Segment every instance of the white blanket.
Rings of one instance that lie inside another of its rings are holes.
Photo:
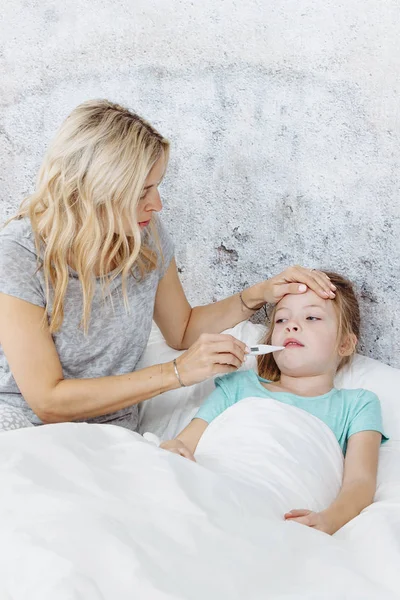
[[[340,450],[329,428],[306,412],[271,401],[248,398],[225,412],[209,426],[198,447],[196,464],[155,447],[138,435],[112,425],[62,424],[12,432],[0,436],[0,600],[142,600],[301,599],[399,599],[400,529],[400,453],[394,444],[382,449],[387,458],[380,467],[390,471],[390,486],[379,485],[376,504],[333,537],[295,523],[283,522],[284,511],[301,506],[318,510],[331,502],[340,487],[342,460]]]
[[[255,397],[243,400],[223,413],[209,425],[199,443],[196,455],[198,462],[216,472],[226,475],[256,488],[267,501],[268,507],[280,520],[285,512],[295,508],[308,508],[312,510],[323,510],[334,500],[340,489],[343,471],[343,455],[334,434],[323,422],[303,410],[269,399]]]

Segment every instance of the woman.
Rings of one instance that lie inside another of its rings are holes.
[[[242,342],[220,332],[247,318],[267,302],[276,302],[287,293],[303,293],[308,287],[324,298],[334,297],[334,287],[323,273],[296,267],[214,304],[192,308],[187,301],[178,277],[172,242],[156,214],[163,208],[158,189],[168,162],[169,144],[151,125],[129,110],[107,101],[89,101],[77,107],[65,121],[49,149],[39,173],[36,191],[24,201],[16,217],[10,221],[0,235],[0,430],[67,421],[84,421],[116,424],[136,430],[138,417],[137,404],[170,389],[199,382],[215,374],[232,372],[242,365],[247,350]],[[189,349],[174,362],[134,370],[147,342],[153,317],[168,344],[177,349]]]

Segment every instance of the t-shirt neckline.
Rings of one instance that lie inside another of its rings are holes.
[[[273,395],[278,395],[276,396],[284,395],[299,398],[313,400],[317,400],[326,398],[331,395],[337,390],[333,387],[330,391],[322,395],[316,396],[300,396],[296,394],[289,392],[283,391],[279,392],[271,391],[265,388],[261,383],[261,381],[268,383],[273,383],[272,381],[264,378],[260,376],[254,371],[253,372],[257,380],[258,385],[262,388],[264,392]]]

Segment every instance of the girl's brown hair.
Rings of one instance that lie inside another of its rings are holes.
[[[346,336],[355,335],[358,341],[360,333],[360,311],[358,301],[352,283],[342,276],[334,272],[324,271],[331,281],[336,287],[336,295],[334,299],[334,305],[338,315],[338,345]],[[258,372],[261,377],[273,381],[279,381],[281,373],[275,361],[272,353],[258,356]],[[269,317],[270,327],[261,344],[271,344],[271,342],[274,326],[275,314],[278,304],[273,309]],[[338,371],[352,360],[353,353],[348,356],[343,356],[338,367]]]

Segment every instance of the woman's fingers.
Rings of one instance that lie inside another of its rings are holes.
[[[316,270],[311,270],[298,265],[290,267],[280,274],[267,281],[267,287],[269,291],[265,296],[267,302],[276,302],[288,294],[300,294],[310,289],[324,299],[334,298],[336,288],[332,283],[329,278],[324,272]]]
[[[229,365],[224,365],[217,363],[215,363],[212,369],[212,375],[221,375],[229,373],[236,372],[237,368],[233,366]]]
[[[287,294],[300,294],[310,289],[319,295],[322,299],[334,299],[336,288],[327,274],[322,271],[305,268],[299,265],[295,265],[286,269],[286,270],[270,279],[265,282],[264,294],[264,298],[266,302],[276,303]]]
[[[226,346],[221,346],[223,350],[229,350],[229,348],[237,346],[241,352],[245,353],[248,349],[246,344],[240,340],[229,334],[202,334],[199,339],[200,342],[211,344],[218,344]],[[233,346],[229,346],[230,343]]]
[[[331,282],[329,278],[323,273],[318,271],[312,270],[310,275],[315,282],[317,286],[318,286],[331,297],[335,297],[335,292],[336,288]]]
[[[217,364],[224,365],[231,365],[237,368],[238,369],[242,366],[244,359],[242,360],[238,359],[237,356],[234,355],[230,353],[217,353],[213,355],[213,362]]]
[[[246,345],[238,340],[237,340],[231,336],[221,336],[222,339],[216,339],[215,341],[207,342],[204,349],[206,353],[210,352],[214,357],[216,353],[225,355],[228,354],[234,356],[242,364],[244,361],[247,353],[246,350]]]
[[[245,343],[228,334],[202,334],[196,342],[185,352],[176,359],[176,366],[180,377],[185,385],[192,385],[208,378],[213,375],[234,372],[242,365],[249,350]]]
[[[328,276],[324,273],[320,271],[316,270],[311,270],[301,267],[295,267],[300,274],[307,280],[303,282],[308,285],[308,287],[320,295],[321,295],[321,291],[325,297],[334,297],[335,295],[334,291],[336,288],[331,282]]]
[[[306,284],[293,283],[280,284],[276,285],[275,296],[278,301],[286,295],[291,294],[301,294],[306,292],[308,288]]]

